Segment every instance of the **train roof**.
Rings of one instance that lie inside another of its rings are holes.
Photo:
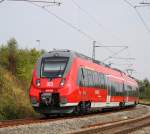
[[[75,51],[65,49],[55,50],[54,48],[54,50],[47,53],[51,54],[55,54],[53,53],[63,56],[68,56],[66,57],[70,56],[68,57],[73,56],[80,57],[80,58],[92,61],[94,63],[109,67],[110,66],[102,62],[97,60],[93,60],[92,58],[85,55],[77,52]]]
[[[92,58],[80,53],[78,53],[78,52],[66,49],[56,49],[58,50],[55,49],[51,51],[50,51],[41,57],[56,56],[71,57],[80,57],[80,58],[88,60],[96,64],[101,65],[103,66],[119,72],[124,74],[125,75],[126,75],[132,79],[136,80],[136,79],[130,76],[124,72],[119,69],[110,67],[110,66],[98,60],[92,59]]]

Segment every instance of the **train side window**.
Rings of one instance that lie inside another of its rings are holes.
[[[133,87],[133,91],[134,95],[132,96],[136,97],[137,95],[137,91],[136,87]]]
[[[128,90],[129,96],[132,96],[132,87],[129,85],[127,86]]]
[[[139,97],[139,88],[136,87],[136,97]]]
[[[91,71],[91,77],[90,75],[91,82],[91,86],[94,87],[94,86],[93,73],[95,72]]]
[[[128,89],[126,84],[124,82],[124,96],[128,96]]]
[[[132,96],[136,95],[135,94],[135,91],[133,86],[132,88]]]
[[[103,88],[104,81],[103,74],[99,74],[101,75],[101,88]]]
[[[124,86],[122,82],[120,85],[120,88],[121,96],[124,96],[124,89],[123,91]]]
[[[95,87],[105,89],[107,88],[106,81],[106,76],[103,74],[98,72],[83,68],[81,68],[78,70],[77,83],[78,85],[84,87],[82,86],[87,87]]]
[[[113,97],[115,94],[115,88],[114,83],[115,82],[111,81],[111,92]]]
[[[86,77],[85,78],[86,82],[86,86],[89,87],[89,73],[87,69],[83,69],[85,70]]]
[[[107,85],[108,89],[108,95],[112,96],[110,95],[112,95],[111,90],[111,82],[108,78],[107,81],[108,87]]]
[[[95,72],[91,71],[91,84],[93,88],[94,86],[94,73]]]
[[[78,85],[80,85],[81,79],[81,69],[78,69],[77,82]]]
[[[93,71],[93,87],[97,87],[97,79],[96,72]]]
[[[89,69],[88,72],[88,79],[89,87],[93,86],[92,85],[92,80],[90,79],[92,79],[91,75],[91,71]]]
[[[96,73],[97,81],[97,87],[101,88],[99,87],[101,87],[101,82],[100,73]]]
[[[83,86],[82,79],[82,72],[81,68],[78,70],[77,83],[79,86]]]
[[[100,73],[96,73],[97,81],[97,85],[100,89],[101,85],[101,82]]]
[[[92,85],[92,76],[91,78],[92,74],[91,76],[91,71],[89,70],[87,71],[88,75],[88,86],[91,87]]]
[[[78,75],[77,80],[78,85],[82,87],[87,86],[87,74],[84,68],[80,68],[78,71]]]
[[[100,85],[99,84],[100,88],[104,88],[103,87],[104,79],[103,81],[104,77],[103,79],[103,74],[99,73]]]

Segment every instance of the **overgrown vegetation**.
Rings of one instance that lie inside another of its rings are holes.
[[[29,101],[28,97],[22,89],[17,85],[17,81],[15,77],[10,73],[7,70],[0,68],[0,120],[8,119],[21,118],[27,117],[34,116],[34,111],[33,111]]]
[[[17,45],[17,41],[15,39],[11,39],[6,43],[8,44],[2,45],[0,47],[0,120],[8,119],[21,118],[28,117],[36,115],[35,114],[30,104],[29,98],[28,95],[28,90],[30,83],[32,75],[32,71],[37,60],[43,52],[39,51],[35,49],[27,50],[29,49],[19,49]]]
[[[141,101],[142,99],[147,101],[148,102],[149,101],[150,103],[150,81],[147,79],[146,79],[142,81],[139,81],[140,93],[140,97]]]

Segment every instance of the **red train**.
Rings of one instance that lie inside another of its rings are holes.
[[[138,99],[139,91],[137,82],[132,78],[123,72],[119,70],[110,68],[110,67],[98,61],[92,59],[86,56],[79,53],[68,50],[54,50],[56,51],[51,51],[42,56],[38,61],[35,67],[33,72],[33,76],[30,88],[30,93],[29,93],[32,105],[35,110],[36,111],[45,115],[65,113],[85,113],[90,111],[94,109],[98,109],[114,107],[122,107],[130,105],[135,105],[138,103]]]

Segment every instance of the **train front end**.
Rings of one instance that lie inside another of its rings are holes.
[[[65,105],[69,102],[67,102],[67,96],[69,91],[67,83],[66,85],[67,78],[68,80],[67,76],[69,73],[70,68],[71,64],[71,58],[69,53],[67,52],[63,52],[53,51],[51,52],[46,54],[39,59],[37,63],[33,72],[33,76],[30,88],[30,94],[29,92],[31,103],[35,111],[45,115],[55,114],[66,113],[70,113],[73,111],[73,107],[69,107]],[[61,107],[64,106],[63,108]]]

